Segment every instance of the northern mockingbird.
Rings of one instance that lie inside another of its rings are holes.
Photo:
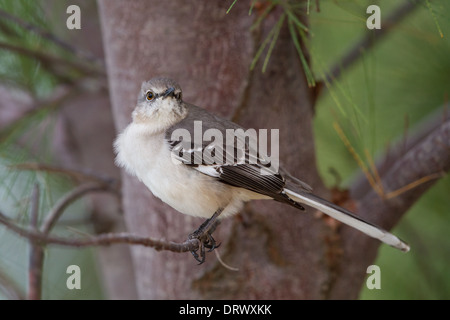
[[[402,251],[409,251],[409,246],[394,235],[350,212],[313,194],[310,186],[292,176],[282,168],[273,168],[268,165],[267,160],[251,143],[252,138],[237,136],[230,141],[218,138],[207,141],[198,141],[198,135],[195,131],[197,124],[201,124],[204,131],[213,132],[227,136],[230,129],[234,130],[243,129],[235,123],[218,117],[203,109],[183,101],[181,87],[172,80],[164,78],[155,78],[142,84],[135,109],[132,113],[132,122],[117,138],[114,145],[117,156],[116,163],[145,184],[155,196],[182,213],[208,219],[188,237],[200,240],[200,258],[196,251],[191,253],[201,264],[205,258],[205,248],[213,250],[216,244],[211,234],[215,227],[216,220],[235,214],[242,209],[244,202],[255,199],[274,199],[304,211],[303,205],[308,205],[366,234]],[[240,142],[243,147],[240,151],[236,146]]]

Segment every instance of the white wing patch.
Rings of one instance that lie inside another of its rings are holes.
[[[205,165],[201,165],[192,168],[200,172],[209,176],[217,178],[220,176],[221,172],[221,170],[220,165],[209,165],[211,166]]]

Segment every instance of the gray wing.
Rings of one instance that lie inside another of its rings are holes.
[[[279,201],[286,202],[298,208],[303,207],[289,198],[283,191],[286,184],[287,177],[289,185],[293,183],[305,191],[312,190],[308,185],[294,178],[282,169],[276,171],[271,168],[268,158],[258,152],[257,147],[257,142],[251,134],[227,136],[231,131],[226,129],[241,130],[245,133],[244,129],[235,123],[218,117],[198,107],[187,104],[188,114],[183,120],[166,131],[166,138],[174,158],[186,165],[217,179],[223,183],[242,188],[261,194],[269,196]],[[217,135],[211,140],[203,140],[202,136],[209,130]],[[195,136],[194,129],[202,133]],[[222,139],[216,139],[218,135],[222,135]],[[200,125],[198,119],[202,120]]]

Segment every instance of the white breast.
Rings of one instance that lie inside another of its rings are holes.
[[[163,133],[148,133],[145,124],[132,123],[118,137],[114,144],[117,155],[116,160],[117,165],[125,168],[130,174],[134,175],[146,185],[154,195],[174,208],[184,214],[209,218],[220,207],[225,208],[221,217],[236,213],[242,206],[241,196],[236,197],[237,194],[243,192],[238,188],[234,188],[225,184],[218,183],[214,178],[192,169],[172,158],[171,153],[164,139]]]

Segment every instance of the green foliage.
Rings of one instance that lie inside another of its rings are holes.
[[[419,123],[431,116],[446,117],[442,106],[448,102],[450,73],[450,1],[432,1],[432,12],[424,2],[400,24],[389,31],[387,37],[365,52],[357,63],[343,73],[342,77],[332,83],[317,103],[314,127],[316,139],[318,167],[325,182],[330,186],[336,182],[335,177],[328,170],[335,169],[343,180],[343,186],[348,186],[359,169],[357,164],[333,128],[332,123],[336,120],[343,129],[356,151],[364,158],[364,150],[368,150],[374,158],[385,153],[388,146],[403,140],[405,129],[411,136]],[[411,244],[411,252],[407,254],[400,253],[386,246],[381,246],[378,258],[374,263],[381,267],[382,290],[370,290],[363,286],[360,299],[448,299],[450,295],[450,278],[445,270],[448,265],[450,244],[448,240],[449,217],[447,213],[450,204],[448,197],[450,190],[449,177],[445,177],[425,194],[406,214],[394,232]],[[322,78],[351,45],[366,32],[367,1],[321,1],[321,11],[310,13],[311,40],[310,45],[314,73]],[[384,0],[376,3],[380,6],[382,19],[403,3]],[[443,32],[443,39],[439,31]]]
[[[57,73],[62,69],[57,69],[55,61],[61,66],[73,57],[49,39],[15,22],[10,17],[16,17],[31,28],[36,28],[44,33],[51,29],[39,1],[15,0],[0,0],[1,14],[7,15],[0,17],[0,82],[13,91],[25,93],[35,102],[34,109],[9,126],[0,130],[0,212],[27,228],[30,222],[30,197],[34,186],[38,185],[40,190],[39,209],[39,224],[43,221],[47,213],[61,196],[74,187],[72,181],[54,174],[36,171],[26,171],[13,168],[17,164],[27,162],[52,163],[53,158],[51,142],[53,138],[56,115],[54,111],[63,100],[45,102],[54,91],[55,87],[68,80],[76,78],[82,73],[71,67],[66,67],[62,73]],[[43,299],[79,298],[88,299],[102,296],[93,260],[93,249],[71,250],[49,247],[45,251],[45,257],[43,285]],[[27,240],[14,234],[6,228],[0,225],[0,277],[4,275],[16,284],[23,294],[27,292],[29,244]],[[91,232],[87,207],[82,201],[78,201],[68,208],[53,232],[62,236],[69,237],[73,236],[73,231],[69,231],[64,225],[69,224],[79,232]],[[82,274],[82,290],[67,290],[66,285],[66,267],[72,264],[77,264],[84,270],[91,270]],[[4,297],[0,286],[0,300]]]
[[[412,250],[407,254],[399,254],[390,248],[385,246],[380,248],[379,256],[375,262],[381,268],[381,290],[369,290],[364,285],[359,298],[364,299],[448,299],[450,295],[450,275],[448,271],[450,252],[450,244],[448,240],[448,209],[450,205],[450,200],[448,196],[450,188],[450,178],[446,177],[440,181],[421,198],[410,210],[405,218],[394,232],[404,239],[410,240]]]
[[[426,3],[430,13],[432,15],[433,19],[441,37],[442,38],[444,37],[443,33],[440,27],[440,25],[437,18],[435,14],[432,6],[429,0],[426,0]]]
[[[234,0],[230,7],[229,8],[226,13],[228,14],[237,1],[238,0]]]
[[[253,30],[260,28],[262,22],[266,20],[267,16],[278,6],[282,8],[283,12],[278,18],[278,20],[265,37],[255,55],[251,64],[250,69],[253,70],[265,50],[267,49],[266,55],[263,63],[262,70],[263,74],[265,72],[280,32],[286,19],[291,37],[296,49],[303,67],[308,84],[311,87],[315,86],[315,79],[304,53],[300,43],[302,41],[306,41],[306,34],[304,34],[310,30],[302,23],[298,17],[303,14],[304,9],[302,3],[298,1],[289,1],[271,0],[267,2],[265,9],[259,14],[251,28]],[[228,14],[238,0],[235,0],[227,10],[227,14]],[[252,13],[254,5],[256,1],[252,1],[249,11],[249,15]]]
[[[28,91],[34,95],[41,97],[47,95],[54,87],[56,83],[54,75],[44,69],[41,62],[29,56],[8,50],[0,50],[0,81],[12,85],[17,86]],[[4,18],[0,19],[0,43],[5,43],[17,47],[32,50],[53,51],[56,49],[40,36],[23,28],[15,23]],[[19,1],[4,0],[0,0],[0,8],[4,11],[20,18],[32,25],[45,29],[46,24],[41,7],[35,1],[17,0]]]
[[[355,150],[366,163],[366,151],[374,158],[379,154],[384,154],[389,146],[404,138],[404,132],[413,133],[416,125],[428,117],[437,113],[445,117],[442,106],[448,103],[450,76],[450,2],[445,0],[430,1],[426,0],[419,4],[419,9],[394,29],[390,30],[388,36],[373,48],[361,53],[361,58],[336,81],[330,82],[325,78],[330,70],[358,39],[366,33],[366,8],[370,3],[362,0],[320,1],[320,12],[310,10],[311,2],[306,2],[306,12],[310,20],[310,29],[303,25],[298,18],[304,12],[303,1],[270,0],[251,28],[256,29],[278,5],[284,10],[261,44],[252,62],[251,69],[266,51],[262,71],[265,71],[282,26],[286,19],[294,45],[302,62],[309,85],[313,86],[317,78],[323,79],[327,91],[318,102],[314,128],[316,137],[318,167],[326,183],[331,186],[336,181],[329,169],[334,169],[343,180],[343,186],[350,184],[354,175],[360,171],[357,163],[333,128],[333,123],[337,122]],[[450,179],[446,177],[440,181],[410,209],[403,221],[394,232],[410,242],[413,251],[405,255],[385,246],[381,246],[379,257],[375,263],[381,267],[382,277],[382,290],[369,290],[364,285],[360,299],[448,299],[450,295],[450,277],[446,271],[449,261],[450,244],[447,236],[450,220],[446,213],[449,207]],[[376,3],[381,9],[382,19],[404,2],[381,0]],[[313,73],[309,68],[299,40],[306,42],[311,56]],[[251,12],[256,1],[252,1]],[[228,11],[235,5],[235,0]]]

